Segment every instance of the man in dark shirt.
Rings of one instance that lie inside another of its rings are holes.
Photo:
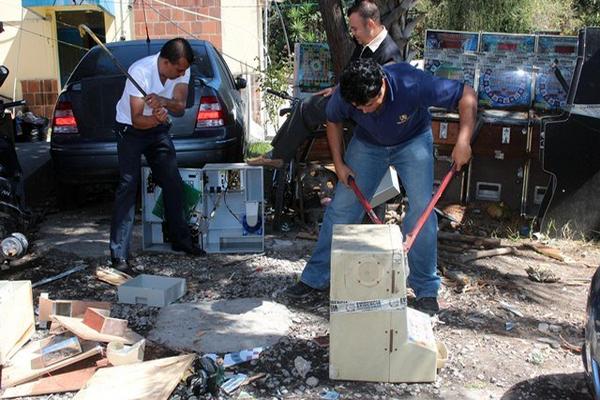
[[[365,213],[348,184],[348,178],[351,174],[366,198],[371,198],[388,167],[393,164],[400,177],[408,197],[409,206],[402,228],[405,234],[411,230],[431,199],[433,184],[433,142],[429,107],[434,106],[449,109],[458,109],[460,116],[459,136],[451,156],[458,171],[471,157],[470,141],[475,123],[477,99],[473,89],[458,81],[436,78],[403,62],[383,67],[368,59],[360,59],[351,63],[341,75],[339,89],[335,91],[327,107],[327,136],[339,182],[336,187],[334,201],[327,207],[316,247],[302,274],[300,282],[285,291],[290,298],[302,298],[314,291],[328,289],[330,280],[330,258],[333,224],[358,224]],[[417,298],[414,307],[431,315],[439,311],[437,297],[440,281],[437,271],[437,219],[433,212],[423,227],[408,256],[410,269],[408,280]],[[357,124],[354,135],[344,155],[342,151],[342,122],[349,118]]]
[[[292,113],[278,131],[272,142],[273,149],[270,157],[260,157],[246,161],[251,165],[262,165],[278,167],[294,158],[298,149],[312,133],[326,122],[326,107],[334,87],[323,90],[304,100],[300,106],[295,108]],[[371,58],[381,65],[400,62],[404,59],[400,50],[385,28],[381,23],[379,10],[374,2],[370,0],[359,0],[354,2],[347,12],[350,30],[356,42],[356,47],[351,57],[351,61],[362,58]]]

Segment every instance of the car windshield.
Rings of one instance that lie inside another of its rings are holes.
[[[87,53],[82,59],[69,79],[68,83],[79,81],[83,78],[97,77],[102,76],[112,76],[121,74],[120,70],[105,52],[100,47],[96,46]],[[122,66],[127,69],[136,61],[146,56],[155,54],[159,52],[163,42],[146,44],[141,41],[139,45],[134,45],[130,44],[119,46],[111,46],[110,50]],[[208,79],[213,78],[214,74],[207,52],[206,47],[202,44],[196,44],[192,46],[194,51],[194,61],[191,72],[192,76],[196,76]]]

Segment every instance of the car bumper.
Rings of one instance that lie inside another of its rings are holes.
[[[53,144],[50,151],[54,170],[58,179],[63,182],[70,183],[82,183],[92,180],[96,183],[104,181],[108,182],[117,180],[119,174],[116,142],[96,143],[91,144],[73,143],[66,145],[59,145]],[[173,138],[173,143],[176,151],[178,166],[189,168],[200,168],[207,163],[241,162],[241,144],[238,138],[221,139],[208,142],[200,142],[196,139],[181,139]]]

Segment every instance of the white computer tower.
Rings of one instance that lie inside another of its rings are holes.
[[[437,349],[429,315],[407,308],[406,285],[408,267],[402,244],[402,235],[397,225],[338,225],[334,226],[331,257],[330,316],[330,379],[384,382],[433,382],[436,378],[436,363]]]

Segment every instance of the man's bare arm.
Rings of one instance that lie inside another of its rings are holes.
[[[153,128],[157,126],[161,123],[158,118],[154,115],[147,116],[143,115],[145,103],[144,99],[140,97],[130,96],[131,119],[133,127],[137,129],[148,129]]]
[[[347,187],[348,183],[348,176],[350,175],[354,176],[353,172],[345,163],[343,159],[343,142],[342,138],[343,132],[343,123],[336,123],[328,121],[327,124],[327,137],[335,168],[338,179],[343,182]]]
[[[184,83],[179,83],[174,88],[173,93],[173,97],[170,99],[157,95],[153,93],[148,95],[144,99],[147,104],[154,109],[161,107],[166,109],[176,115],[181,115],[184,113],[187,100],[188,89],[188,85]]]
[[[456,170],[458,171],[469,162],[472,152],[470,143],[475,125],[477,110],[477,98],[474,90],[469,85],[464,85],[463,94],[459,102],[458,106],[460,118],[459,133],[458,138],[453,150],[452,155]]]

